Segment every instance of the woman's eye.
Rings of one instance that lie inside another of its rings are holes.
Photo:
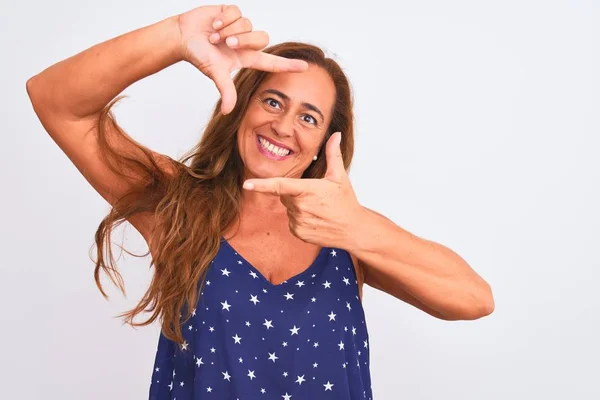
[[[305,118],[304,121],[314,125],[318,124],[317,123],[316,119],[312,116],[308,114],[306,114],[302,117]]]
[[[277,108],[277,107],[279,104],[280,103],[276,100],[271,98],[267,98],[265,101],[269,106]]]
[[[269,105],[269,106],[273,108],[280,109],[280,103],[279,101],[272,98],[266,98],[263,102]],[[303,121],[313,125],[317,125],[317,121],[316,118],[309,114],[303,114],[302,117],[301,117]]]

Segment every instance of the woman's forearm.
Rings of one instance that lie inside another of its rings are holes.
[[[418,237],[403,229],[387,218],[366,208],[359,223],[360,229],[355,230],[351,247],[353,253],[365,267],[366,283],[371,284],[400,299],[407,293],[423,304],[437,311],[449,319],[475,319],[490,314],[494,308],[494,300],[489,284],[470,267],[460,256],[450,249],[440,244]]]
[[[177,15],[142,28],[137,29],[93,46],[71,57],[54,64],[27,81],[27,90],[34,105],[42,105],[45,110],[68,117],[83,118],[99,112],[115,97],[133,83],[182,60]]]

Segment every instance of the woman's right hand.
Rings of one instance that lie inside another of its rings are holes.
[[[253,31],[250,20],[242,16],[241,12],[237,6],[233,5],[227,6],[204,6],[193,9],[178,16],[178,23],[181,35],[183,59],[195,66],[204,74],[213,80],[221,95],[221,113],[226,114],[232,111],[238,98],[231,75],[232,71],[242,68],[251,68],[271,72],[300,72],[306,70],[308,65],[305,61],[289,59],[268,54],[261,51],[268,45],[269,39],[268,34],[263,31]]]

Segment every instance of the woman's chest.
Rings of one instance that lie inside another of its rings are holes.
[[[304,242],[292,235],[287,227],[281,232],[276,232],[265,230],[252,230],[248,229],[236,233],[236,235],[227,239],[227,243],[246,263],[250,265],[267,280],[272,284],[277,285],[307,270],[316,260],[321,250],[320,246]]]
[[[309,332],[314,328],[335,330],[360,326],[364,324],[364,315],[358,292],[358,285],[348,255],[340,249],[322,248],[309,268],[297,275],[277,285],[271,283],[224,241],[221,249],[209,267],[202,290],[197,312],[206,325],[240,329],[244,327],[247,332],[257,332],[249,326],[260,327],[259,331],[265,333],[276,327],[278,334],[296,336],[299,328]]]

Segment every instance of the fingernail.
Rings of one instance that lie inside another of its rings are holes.
[[[220,37],[219,33],[214,33],[209,36],[209,41],[212,43],[214,43],[218,41]]]
[[[223,24],[224,23],[220,20],[215,20],[213,23],[213,28],[216,29],[220,28]]]
[[[235,37],[228,37],[226,40],[227,45],[230,47],[236,47],[238,44],[238,39]]]
[[[255,187],[254,186],[251,182],[246,182],[248,181],[244,182],[243,187],[244,188],[250,190],[251,190]]]

